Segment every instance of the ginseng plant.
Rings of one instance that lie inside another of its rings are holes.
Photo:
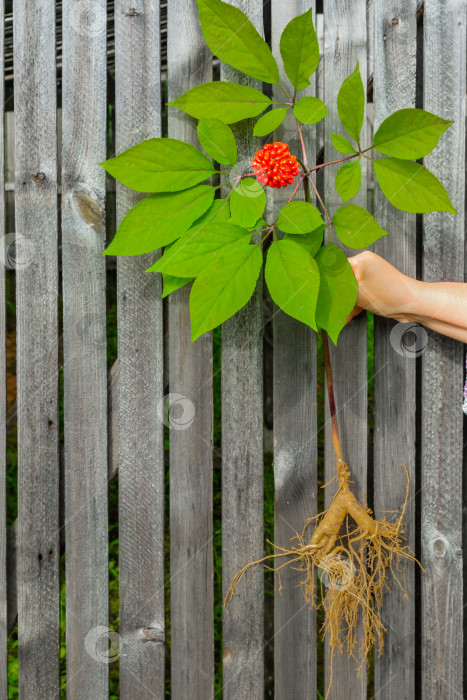
[[[403,509],[378,521],[350,490],[351,474],[340,449],[327,336],[335,343],[356,301],[358,286],[347,257],[335,238],[349,248],[364,249],[386,233],[367,210],[349,202],[360,190],[362,158],[370,160],[383,195],[398,209],[416,213],[439,211],[456,213],[441,182],[417,160],[431,152],[452,122],[420,109],[408,108],[394,112],[378,127],[371,145],[362,148],[360,137],[364,116],[365,94],[358,65],[338,90],[337,111],[345,134],[331,134],[332,144],[341,157],[320,165],[308,163],[305,143],[314,137],[310,127],[326,117],[328,109],[318,97],[298,95],[309,83],[319,63],[319,50],[311,10],[293,19],[281,33],[280,52],[288,82],[282,86],[276,61],[264,40],[241,10],[219,0],[197,0],[202,31],[209,47],[220,60],[251,77],[279,87],[284,97],[275,102],[258,90],[242,84],[216,80],[193,88],[169,104],[198,120],[197,133],[202,149],[172,138],[153,138],[142,142],[101,165],[126,187],[149,194],[128,211],[105,254],[133,256],[165,249],[147,272],[162,274],[164,297],[189,283],[192,341],[219,325],[247,304],[255,289],[265,260],[265,280],[272,299],[284,312],[322,334],[338,486],[328,510],[307,522],[288,548],[276,546],[269,557],[245,564],[226,593],[225,604],[230,603],[245,572],[262,562],[273,567],[279,576],[282,566],[294,566],[303,572],[302,591],[310,606],[324,606],[323,631],[333,652],[343,648],[356,659],[356,622],[362,620],[363,637],[358,651],[361,667],[375,641],[382,652],[384,627],[379,613],[389,574],[404,588],[396,570],[400,563],[417,560],[405,542],[403,522],[409,489],[407,469],[407,494]],[[265,112],[254,124],[253,135],[260,138],[273,133],[291,110],[297,125],[301,154],[291,154],[287,144],[273,140],[252,153],[246,169],[237,164],[237,142],[229,124],[245,120],[244,129],[251,126],[251,119]],[[316,170],[339,162],[334,185],[344,204],[329,213],[315,183]],[[266,192],[287,187],[291,190],[288,202],[265,221]],[[326,592],[317,591],[317,571],[326,572],[330,583]],[[321,209],[310,202],[310,187],[314,192]],[[216,184],[200,184],[216,175]]]

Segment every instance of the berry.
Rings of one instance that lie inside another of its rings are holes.
[[[261,184],[276,188],[285,187],[294,182],[294,178],[299,175],[299,167],[295,156],[289,154],[289,145],[281,142],[275,142],[272,144],[265,144],[263,148],[255,153],[252,164],[257,179]]]

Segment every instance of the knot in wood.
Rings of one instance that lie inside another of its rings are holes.
[[[165,645],[165,635],[163,630],[157,628],[147,627],[142,629],[142,634],[146,637],[145,641],[149,641],[159,645]]]
[[[98,231],[102,230],[104,223],[104,210],[97,201],[97,200],[84,191],[78,191],[73,194],[73,201],[80,215],[94,230]]]
[[[130,17],[135,17],[140,15],[139,11],[135,9],[137,8],[130,8],[125,14],[125,16]]]
[[[395,18],[395,16],[392,20],[392,25],[397,25],[399,22],[398,18]]]
[[[442,558],[446,556],[447,548],[447,544],[444,538],[439,536],[435,538],[432,544],[433,554],[438,558]]]
[[[42,172],[37,172],[34,176],[34,181],[37,183],[43,183],[46,179],[46,175]]]

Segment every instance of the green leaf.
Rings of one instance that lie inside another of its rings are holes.
[[[184,286],[193,280],[189,278],[184,278],[165,274],[162,275],[163,283],[163,289],[162,298],[167,297],[171,293]]]
[[[261,137],[271,133],[283,122],[289,108],[277,108],[279,109],[274,109],[268,112],[258,119],[253,130],[253,135]]]
[[[247,228],[253,227],[261,217],[265,209],[266,203],[266,194],[261,184],[252,178],[248,178],[240,183],[240,186],[233,190],[230,197],[231,221]]]
[[[295,243],[297,243],[305,248],[311,257],[315,257],[323,242],[323,232],[325,228],[324,223],[316,229],[315,230],[305,234],[299,235],[287,234],[283,240],[290,240]]]
[[[301,122],[305,124],[314,124],[327,116],[327,109],[325,104],[318,97],[312,97],[306,96],[299,99],[294,106],[293,109],[294,116]]]
[[[192,330],[192,341],[219,325],[232,316],[247,303],[253,294],[262,265],[262,254],[260,248],[255,245],[247,245],[238,248],[205,269],[194,281],[190,297],[190,306]]]
[[[277,224],[279,229],[287,233],[296,234],[305,234],[319,227],[323,222],[320,212],[313,204],[300,201],[294,201],[284,206],[279,213]]]
[[[413,213],[426,213],[436,211],[445,211],[457,214],[441,182],[427,168],[415,162],[388,157],[373,161],[376,177],[383,193],[396,208]]]
[[[352,248],[365,248],[369,246],[377,240],[389,232],[383,230],[371,214],[365,209],[359,206],[352,204],[347,204],[340,207],[335,213],[333,217],[333,223],[339,240],[345,245]]]
[[[365,95],[362,81],[359,70],[358,61],[354,72],[347,78],[343,82],[338,94],[337,101],[337,105],[339,117],[344,127],[350,136],[359,142],[361,129],[363,124],[365,101]]]
[[[125,215],[113,240],[103,253],[107,255],[137,255],[150,252],[168,244],[180,237],[212,204],[214,196],[214,188],[206,185],[200,185],[182,192],[172,193],[162,193],[149,196],[139,202]]]
[[[422,109],[412,108],[397,110],[383,121],[374,136],[374,146],[376,150],[383,154],[403,159],[416,159],[424,157],[434,149],[440,137],[454,122],[442,118]]]
[[[337,134],[330,134],[331,138],[334,148],[339,152],[344,154],[351,153],[355,153],[357,152],[347,138],[341,135]]]
[[[273,301],[284,311],[289,315],[301,321],[316,330],[315,311],[320,282],[318,267],[315,261],[304,248],[291,240],[284,239],[272,242],[268,252],[265,270],[265,279]]]
[[[217,0],[197,0],[202,31],[206,42],[214,55],[224,62],[250,76],[267,83],[279,84],[279,73],[277,65],[269,47],[245,14],[234,6]]]
[[[183,277],[197,277],[207,266],[214,264],[225,253],[230,254],[239,247],[247,246],[252,236],[251,232],[239,226],[229,223],[212,223],[199,226],[195,229],[191,229],[172,246],[165,253],[148,271],[155,271]]]
[[[200,119],[204,117],[217,119],[227,124],[233,123],[247,118],[257,116],[271,104],[271,100],[261,92],[251,87],[224,81],[215,81],[194,87],[173,101],[169,105],[181,109],[191,116]]]
[[[169,138],[153,138],[144,141],[129,149],[117,156],[100,164],[111,175],[126,186],[140,192],[171,192],[183,190],[193,186],[204,180],[213,174],[214,168],[212,162],[195,147],[184,142]]]
[[[336,173],[335,184],[337,192],[340,195],[344,202],[355,196],[359,191],[361,183],[361,167],[360,160],[358,157],[356,160],[343,164]]]
[[[216,199],[207,211],[193,223],[192,228],[202,224],[209,223],[216,221],[217,223],[230,220],[230,211],[228,199]]]
[[[342,250],[333,244],[328,242],[318,253],[316,257],[321,281],[316,311],[316,320],[319,326],[327,331],[335,345],[339,334],[345,325],[348,317],[355,305],[358,294],[358,284],[351,266]]]
[[[286,73],[295,89],[300,90],[310,85],[309,77],[316,71],[319,61],[319,46],[312,18],[312,8],[291,20],[283,31],[280,40],[280,51]]]
[[[197,132],[198,138],[205,151],[218,163],[234,165],[237,160],[237,147],[234,135],[229,126],[217,119],[203,118],[198,122]]]

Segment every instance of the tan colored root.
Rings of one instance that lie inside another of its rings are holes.
[[[424,571],[411,549],[404,542],[404,521],[410,485],[409,475],[404,464],[407,480],[405,500],[401,511],[388,511],[399,515],[395,522],[373,519],[370,508],[361,504],[349,488],[350,472],[346,463],[339,459],[337,466],[339,487],[328,509],[323,513],[307,520],[301,534],[294,537],[289,548],[272,545],[275,552],[249,564],[238,572],[232,581],[224,599],[224,607],[230,603],[241,580],[248,570],[262,563],[279,575],[279,592],[282,588],[280,570],[288,565],[302,573],[301,587],[304,598],[312,608],[322,607],[324,611],[324,622],[320,630],[329,643],[331,655],[331,672],[326,699],[332,683],[332,660],[335,652],[344,650],[358,662],[359,674],[371,650],[377,641],[379,656],[383,652],[385,628],[380,615],[384,591],[391,591],[387,578],[389,572],[407,598],[405,583],[405,568],[408,561],[417,562]],[[357,649],[357,632],[359,619],[362,624],[362,638]],[[318,597],[316,569],[320,571],[320,588]],[[395,572],[404,564],[402,578]],[[275,565],[271,567],[265,563],[272,561]],[[311,537],[307,534],[313,525]]]

